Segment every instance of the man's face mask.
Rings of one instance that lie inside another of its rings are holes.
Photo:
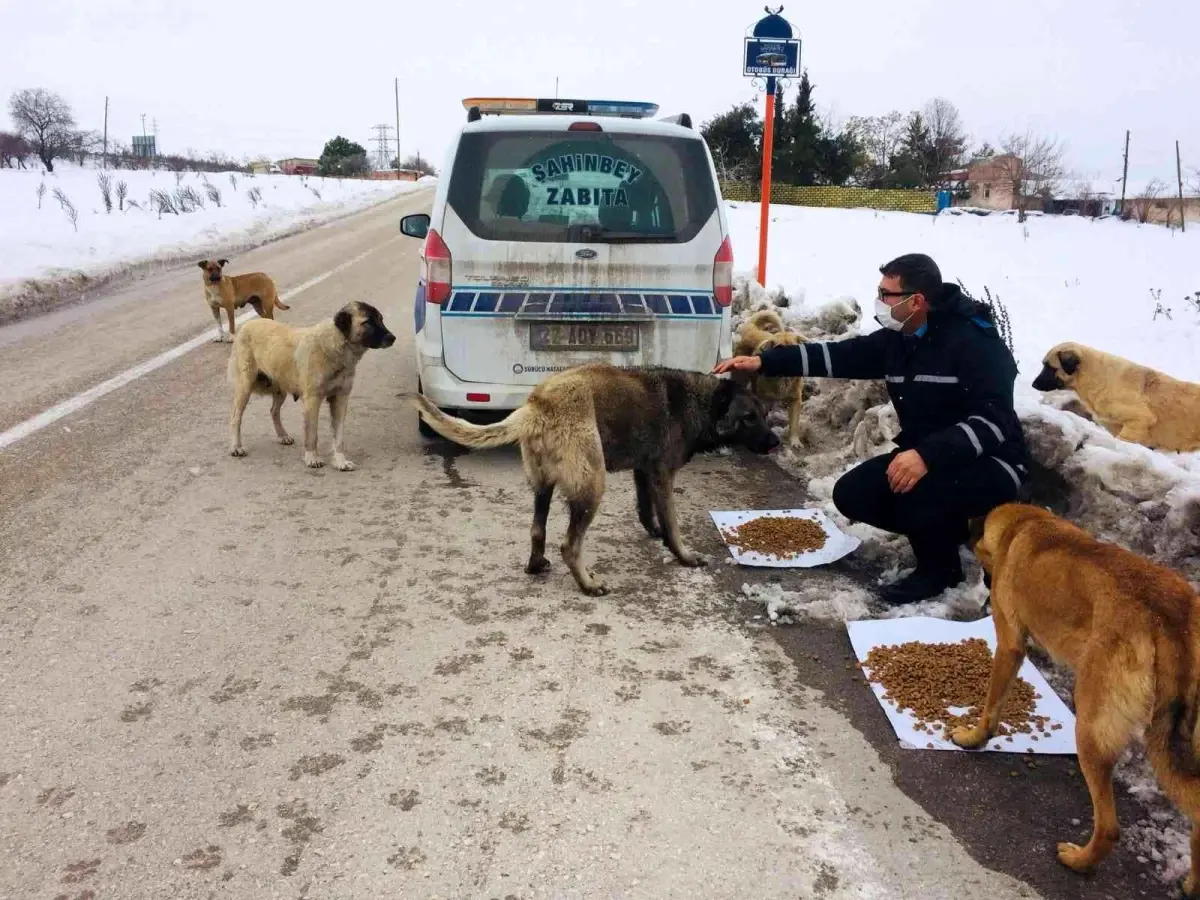
[[[916,312],[912,308],[913,295],[906,292],[898,292],[886,293],[881,290],[877,293],[875,304],[876,308],[875,320],[884,328],[895,331],[901,331]],[[894,305],[890,305],[885,302],[884,296],[902,296],[907,294],[906,299]]]

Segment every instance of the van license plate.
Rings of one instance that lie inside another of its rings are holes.
[[[636,324],[616,323],[584,323],[557,322],[553,323],[531,323],[530,344],[532,351],[608,351],[619,352],[636,351],[639,347],[639,329]]]

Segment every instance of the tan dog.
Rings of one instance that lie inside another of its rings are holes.
[[[764,309],[756,312],[742,325],[734,342],[733,356],[757,355],[774,346],[805,343],[803,336],[787,331],[781,316],[773,309]],[[786,438],[789,447],[794,450],[800,447],[799,419],[802,406],[803,378],[797,377],[771,378],[753,374],[748,380],[749,388],[765,403],[786,405],[788,410],[788,422]]]
[[[352,302],[344,306],[332,319],[297,329],[269,319],[251,319],[236,336],[228,365],[228,377],[234,389],[233,407],[230,425],[230,454],[238,458],[247,455],[242,443],[241,425],[244,411],[252,394],[272,395],[271,416],[279,442],[288,446],[294,442],[281,423],[280,410],[288,394],[303,403],[305,465],[314,469],[324,465],[317,455],[318,418],[322,402],[329,402],[333,429],[333,466],[340,471],[352,471],[356,466],[344,456],[344,423],[357,365],[367,350],[393,346],[396,337],[385,327],[379,310],[365,302]]]
[[[605,473],[633,469],[639,519],[646,532],[662,541],[684,567],[704,566],[704,559],[683,546],[675,516],[674,476],[696,452],[739,444],[761,454],[776,449],[779,441],[766,422],[762,404],[741,384],[709,375],[659,368],[624,370],[605,364],[588,364],[551,375],[534,388],[526,403],[500,422],[482,427],[448,415],[419,394],[414,400],[423,419],[443,437],[465,446],[482,449],[519,443],[525,471],[535,495],[528,574],[541,574],[550,568],[545,554],[546,522],[555,488],[561,489],[571,515],[561,555],[582,592],[594,596],[606,595],[608,589],[582,562],[583,538],[599,507],[605,487]]]
[[[1093,833],[1085,848],[1069,843],[1058,844],[1058,860],[1079,873],[1091,870],[1109,854],[1119,837],[1112,781],[1113,768],[1131,740],[1145,729],[1146,754],[1165,792],[1193,822],[1191,873],[1184,886],[1188,897],[1196,896],[1200,834],[1200,763],[1196,734],[1200,664],[1200,601],[1186,580],[1174,572],[1115,545],[1103,542],[1042,508],[1012,502],[995,508],[986,518],[974,551],[991,580],[991,599],[997,642],[989,686],[977,725],[954,729],[950,738],[962,748],[979,748],[995,733],[1000,708],[1024,658],[1029,637],[1075,673],[1076,741],[1079,762],[1093,803]]]
[[[235,310],[241,309],[248,303],[254,307],[259,317],[273,319],[275,309],[289,310],[290,306],[284,304],[279,300],[273,280],[266,273],[259,272],[233,276],[223,275],[223,268],[228,263],[228,259],[202,260],[197,264],[203,271],[205,296],[218,326],[217,342],[232,342],[235,334]],[[229,329],[228,339],[223,332],[221,314],[223,309],[227,314]]]
[[[1073,390],[1095,420],[1118,438],[1163,451],[1190,452],[1200,449],[1200,384],[1178,380],[1155,370],[1077,343],[1067,342],[1053,347],[1044,357],[1042,370],[1032,384],[1040,391]]]

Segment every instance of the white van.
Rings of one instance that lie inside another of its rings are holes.
[[[430,214],[408,215],[401,222],[401,233],[424,240],[414,310],[419,390],[437,406],[455,412],[516,409],[543,377],[586,362],[605,361],[621,366],[661,366],[706,373],[730,352],[733,254],[716,174],[706,143],[685,115],[654,122],[655,104],[598,101],[472,98],[464,101],[469,119],[449,149]]]

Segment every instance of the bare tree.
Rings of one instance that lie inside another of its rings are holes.
[[[1190,169],[1191,178],[1190,176],[1189,186],[1191,193],[1200,197],[1200,167],[1194,167]]]
[[[938,97],[926,104],[922,114],[930,140],[928,164],[935,186],[944,187],[948,182],[948,173],[963,163],[966,152],[968,139],[959,111],[955,105],[948,100]]]
[[[1154,178],[1149,181],[1143,191],[1135,198],[1127,202],[1130,216],[1143,225],[1151,221],[1155,207],[1162,207],[1167,209],[1167,223],[1171,222],[1169,205],[1162,200],[1168,189],[1166,182],[1158,178]]]
[[[899,152],[905,135],[906,119],[898,110],[881,116],[871,117],[851,117],[847,124],[847,130],[857,141],[863,152],[863,161],[857,176],[860,183],[872,187],[883,185],[890,169],[893,157]]]
[[[49,172],[53,172],[53,160],[67,154],[70,150],[75,121],[72,111],[61,95],[39,88],[15,91],[9,99],[10,113],[20,135],[28,141]]]
[[[1002,142],[1002,154],[994,159],[1004,179],[1011,182],[1019,213],[1018,220],[1024,222],[1029,199],[1033,197],[1048,199],[1059,189],[1065,176],[1064,149],[1057,139],[1035,135],[1027,130],[1024,134],[1011,134]]]

